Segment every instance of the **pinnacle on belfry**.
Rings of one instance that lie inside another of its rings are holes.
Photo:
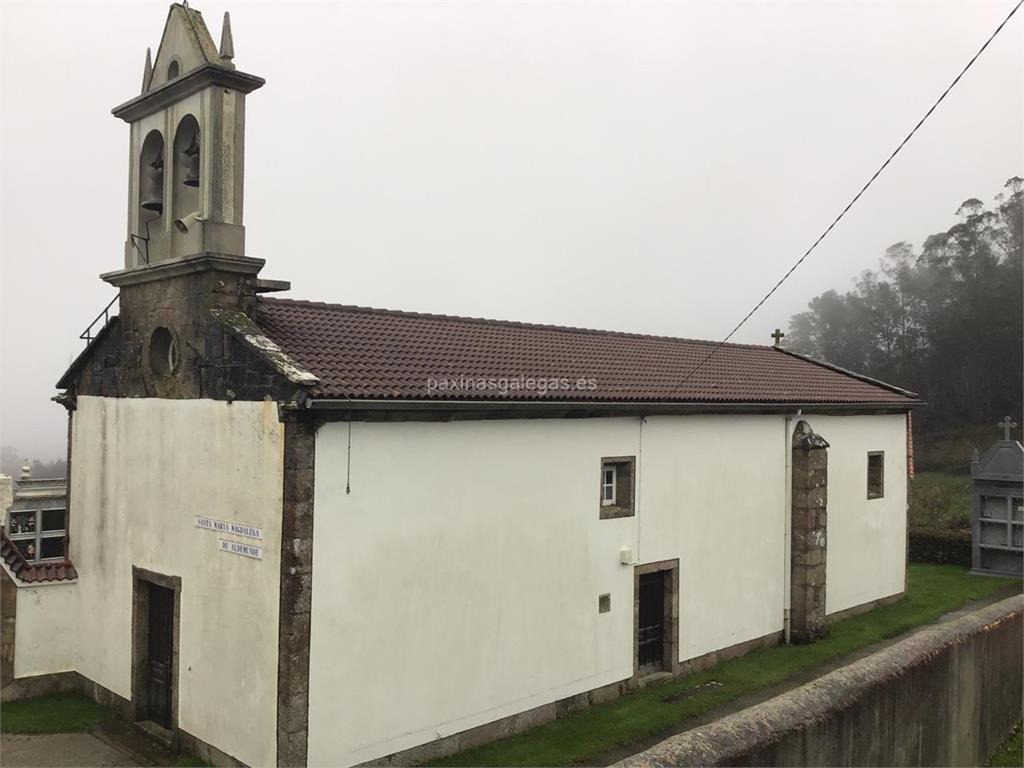
[[[142,92],[145,92],[148,87],[152,74],[152,64],[151,49],[147,47],[144,71],[144,75],[142,85]]]
[[[234,58],[233,40],[230,23],[230,16],[228,11],[224,13],[221,39],[219,53],[221,58],[229,61]]]

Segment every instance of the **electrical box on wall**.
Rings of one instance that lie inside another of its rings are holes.
[[[623,548],[620,552],[620,560],[621,564],[625,565],[629,565],[633,563],[633,550],[630,548]]]

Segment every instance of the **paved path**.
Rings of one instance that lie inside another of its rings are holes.
[[[33,735],[3,735],[0,739],[0,764],[5,768],[45,768],[56,767],[102,768],[140,765],[128,753],[117,748],[89,733],[60,733]]]

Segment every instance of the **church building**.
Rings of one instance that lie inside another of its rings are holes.
[[[5,700],[49,690],[82,690],[174,745],[218,765],[342,766],[425,762],[511,733],[771,643],[814,642],[836,618],[899,599],[905,591],[907,479],[911,470],[910,413],[920,402],[915,394],[772,346],[758,346],[365,308],[340,285],[337,305],[279,297],[289,283],[262,277],[264,260],[248,254],[243,223],[245,105],[265,80],[236,68],[228,16],[217,46],[198,10],[173,4],[155,58],[147,55],[141,93],[112,110],[129,128],[130,177],[124,250],[102,277],[120,296],[57,385],[69,419],[67,504],[54,535],[28,552],[25,535],[2,531],[5,638]]]

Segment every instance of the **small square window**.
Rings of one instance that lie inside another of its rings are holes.
[[[635,456],[605,458],[601,460],[600,491],[600,519],[606,519],[632,516],[634,512],[634,480]]]
[[[599,595],[599,613],[605,613],[610,612],[611,608],[611,597],[609,593]]]
[[[33,563],[37,558],[36,542],[35,538],[21,539],[12,540],[12,543],[26,560]]]
[[[65,510],[61,509],[54,509],[52,510],[45,510],[41,513],[42,519],[42,531],[46,532],[53,531],[63,531],[65,528]]]
[[[64,559],[66,555],[65,550],[65,541],[63,536],[58,537],[42,538],[40,542],[39,560],[57,559]]]
[[[883,498],[884,494],[884,452],[868,452],[867,483],[867,499]]]
[[[35,534],[37,527],[37,513],[34,511],[21,511],[17,512],[11,512],[9,516],[9,534],[15,535],[22,534]]]

